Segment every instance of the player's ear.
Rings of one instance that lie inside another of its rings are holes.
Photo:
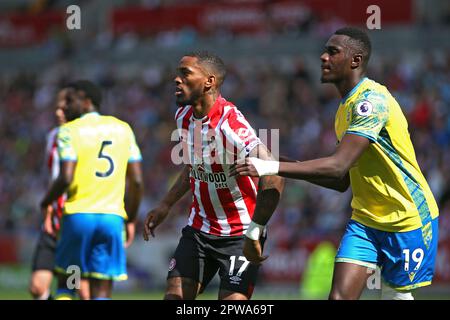
[[[85,98],[82,103],[83,113],[88,111],[90,107],[92,104],[92,100],[89,98]]]
[[[351,64],[351,68],[354,69],[358,68],[362,63],[362,54],[354,54],[352,60]]]
[[[209,75],[207,78],[207,79],[205,83],[205,88],[208,90],[215,87],[216,85],[216,83],[217,79],[215,75]]]

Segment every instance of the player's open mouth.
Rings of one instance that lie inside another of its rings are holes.
[[[183,93],[182,89],[178,88],[176,88],[175,93],[176,96],[183,94]]]

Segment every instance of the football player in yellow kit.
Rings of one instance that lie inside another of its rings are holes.
[[[100,115],[98,111],[101,99],[100,89],[90,81],[80,80],[71,85],[65,112],[68,122],[59,128],[57,141],[61,167],[60,173],[40,204],[46,215],[51,211],[51,203],[61,194],[67,190],[67,199],[64,207],[60,237],[57,244],[55,269],[59,274],[58,289],[55,299],[71,298],[74,292],[73,285],[67,286],[68,275],[75,270],[73,266],[79,267],[82,277],[89,279],[91,299],[110,299],[112,290],[112,281],[127,279],[125,247],[129,245],[134,238],[135,228],[134,224],[142,193],[141,153],[136,143],[133,131],[128,124],[111,116]],[[125,204],[124,200],[126,179],[128,179],[129,195]]]
[[[244,163],[238,163],[232,170],[232,174],[257,176],[274,175],[304,180],[340,191],[346,191],[350,185],[353,193],[352,214],[336,256],[330,299],[358,299],[375,267],[379,265],[383,279],[382,299],[414,299],[410,290],[430,284],[433,277],[438,238],[438,207],[429,186],[418,165],[408,130],[408,123],[398,103],[385,86],[365,77],[371,50],[371,41],[364,31],[350,27],[337,30],[329,39],[321,56],[322,66],[321,83],[334,83],[342,98],[335,117],[335,129],[338,145],[334,154],[328,157],[303,162],[295,161],[289,162],[265,161],[255,158],[247,158]],[[261,256],[259,240],[260,232],[271,216],[254,215],[247,236],[244,252],[247,259],[259,263],[265,258]]]

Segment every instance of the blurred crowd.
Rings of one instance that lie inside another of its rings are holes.
[[[157,63],[126,68],[106,63],[75,66],[62,59],[51,67],[38,73],[28,72],[0,75],[0,186],[0,233],[38,232],[41,218],[38,204],[49,184],[44,152],[46,135],[55,125],[54,112],[55,93],[61,85],[78,78],[88,78],[99,84],[103,91],[102,113],[113,115],[128,122],[133,127],[144,159],[145,197],[140,209],[139,222],[141,228],[146,212],[156,204],[173,182],[181,168],[172,164],[170,156],[174,142],[170,142],[170,134],[175,128],[174,115],[175,111],[173,78],[176,61],[171,65]],[[226,60],[228,74],[222,89],[223,96],[237,105],[255,129],[279,129],[280,141],[280,154],[302,160],[328,155],[335,149],[334,115],[340,100],[333,85],[320,85],[318,78],[320,62],[318,57],[276,57],[271,61],[236,57]],[[369,77],[385,85],[398,100],[409,121],[409,129],[419,163],[438,201],[441,212],[441,230],[450,230],[450,52],[442,52],[431,55],[427,52],[406,54],[395,58],[375,56],[370,64]],[[297,181],[288,181],[282,199],[270,224],[271,244],[288,247],[294,245],[301,237],[309,235],[340,235],[351,213],[350,205],[351,191],[343,194]],[[180,230],[187,222],[190,200],[189,195],[180,202],[158,232],[174,232],[178,235]]]

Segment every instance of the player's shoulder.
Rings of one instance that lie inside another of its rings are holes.
[[[73,131],[73,129],[78,127],[79,125],[79,118],[72,120],[67,122],[63,124],[57,128],[57,132],[58,134],[65,133],[72,131]]]
[[[371,79],[367,79],[364,84],[360,89],[354,101],[353,108],[360,113],[370,113],[372,110],[377,111],[386,111],[388,108],[390,95],[386,87]]]
[[[239,116],[243,116],[238,107],[232,102],[226,99],[221,96],[219,99],[220,99],[220,106],[221,114],[218,116],[227,118]]]
[[[103,122],[107,122],[116,124],[121,125],[127,126],[128,124],[127,122],[116,117],[111,115],[100,115],[100,120]]]
[[[47,140],[53,140],[57,135],[60,127],[58,126],[59,127],[55,127],[50,130],[47,134]]]
[[[385,86],[371,79],[366,79],[363,86],[361,88],[358,93],[356,101],[357,100],[374,100],[377,102],[384,100],[387,100],[389,96],[389,92]]]
[[[57,133],[59,130],[60,126],[58,126],[53,128],[48,132],[48,136],[52,136],[56,134],[57,134]]]
[[[253,127],[236,105],[232,104],[233,103],[229,103],[224,105],[223,110],[223,114],[220,121],[220,129],[226,132],[230,130],[237,132],[244,133],[250,133],[254,132]]]
[[[242,120],[246,120],[244,115],[237,106],[232,103],[226,103],[223,108],[223,115],[224,119],[229,120],[227,121],[233,123],[236,121]]]
[[[124,132],[123,131],[130,133],[128,134],[132,134],[133,132],[131,125],[129,123],[114,116],[108,115],[102,115],[101,118],[101,123],[108,125],[114,126],[114,128],[119,129],[116,131],[120,132]]]

